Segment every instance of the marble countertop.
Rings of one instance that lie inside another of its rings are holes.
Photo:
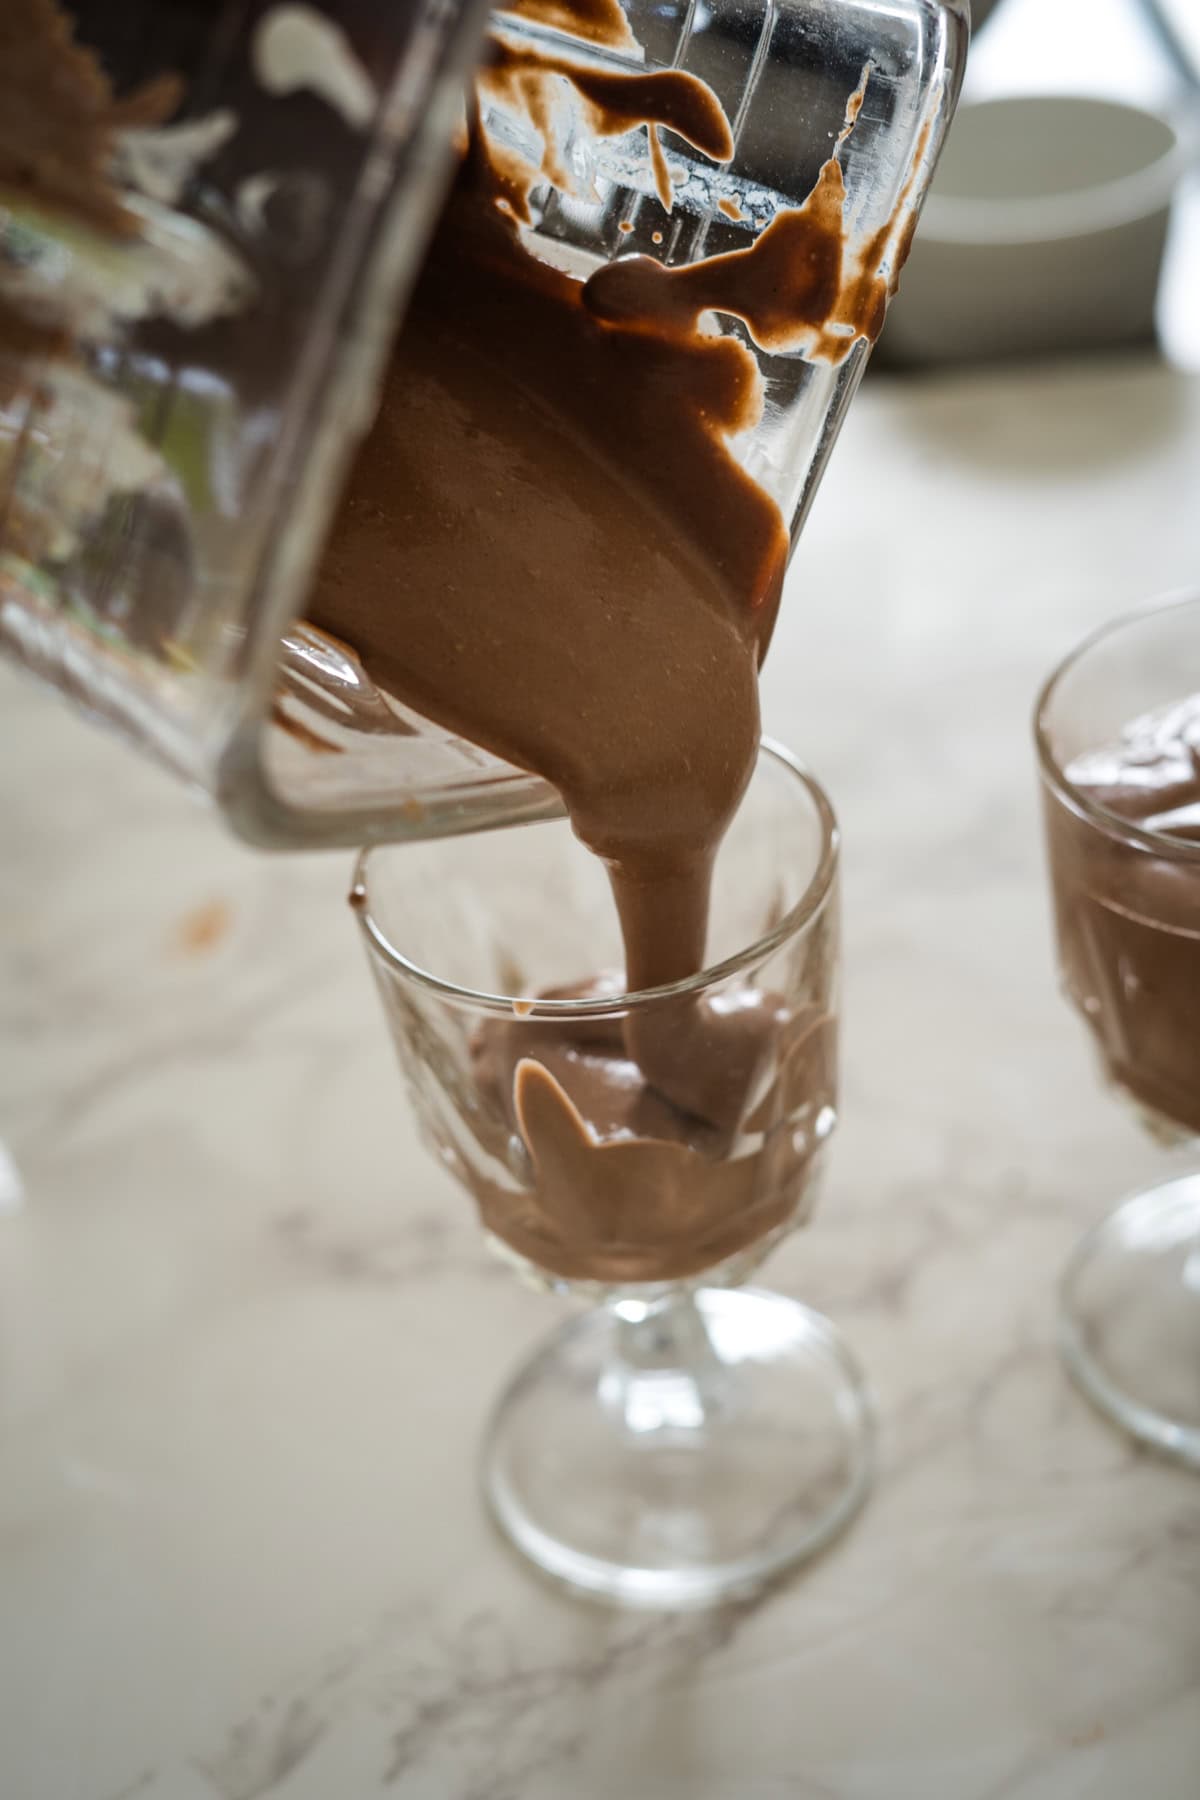
[[[872,381],[859,400],[798,558],[765,682],[767,723],[818,766],[839,805],[846,833],[846,1048],[844,1116],[822,1212],[768,1267],[767,1279],[831,1312],[871,1367],[883,1416],[882,1470],[867,1511],[830,1555],[756,1603],[680,1619],[615,1614],[550,1592],[492,1537],[474,1493],[474,1447],[502,1373],[563,1309],[520,1288],[483,1250],[465,1201],[419,1148],[343,897],[347,860],[261,858],[229,842],[187,794],[9,674],[0,680],[0,1126],[27,1191],[0,1221],[0,1794],[24,1800],[702,1800],[1194,1800],[1200,1757],[1200,1485],[1126,1446],[1069,1389],[1052,1352],[1055,1272],[1077,1234],[1164,1161],[1095,1082],[1079,1029],[1055,995],[1027,731],[1031,696],[1050,663],[1085,629],[1141,598],[1200,579],[1200,380],[1139,360],[901,384]]]

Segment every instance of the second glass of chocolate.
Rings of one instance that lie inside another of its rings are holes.
[[[1088,1026],[1106,1078],[1129,1100],[1160,1144],[1190,1146],[1200,1135],[1200,598],[1190,598],[1119,619],[1090,638],[1055,671],[1040,698],[1035,719],[1063,988]],[[1061,1284],[1060,1343],[1068,1369],[1091,1400],[1137,1439],[1200,1469],[1200,1173],[1182,1173],[1133,1197],[1083,1239],[1069,1263]]]
[[[870,1486],[873,1434],[869,1395],[856,1362],[829,1321],[793,1299],[741,1287],[779,1240],[809,1215],[837,1111],[838,837],[833,812],[820,787],[785,751],[766,744],[715,868],[707,968],[693,978],[649,992],[624,993],[615,909],[602,866],[560,821],[363,853],[351,895],[419,1121],[431,1150],[473,1198],[493,1247],[535,1284],[585,1299],[591,1308],[560,1327],[515,1375],[497,1404],[482,1451],[483,1490],[498,1525],[533,1563],[568,1586],[636,1607],[701,1607],[749,1590],[822,1547],[852,1518]]]

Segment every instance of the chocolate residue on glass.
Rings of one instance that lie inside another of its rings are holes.
[[[1067,990],[1091,1030],[1110,1077],[1129,1092],[1144,1109],[1177,1129],[1200,1134],[1200,694],[1132,723],[1118,744],[1080,757],[1066,770],[1066,782],[1090,804],[1103,810],[1100,821],[1071,807],[1054,790],[1047,791],[1046,820],[1061,962]],[[1121,836],[1120,821],[1133,825],[1150,838]]]
[[[585,287],[584,302],[598,318],[633,329],[695,330],[706,310],[741,319],[760,348],[774,352],[804,351],[810,359],[842,360],[857,339],[877,340],[911,245],[916,219],[908,215],[911,191],[928,144],[928,126],[917,146],[913,173],[899,200],[895,219],[874,235],[856,256],[848,251],[845,218],[846,189],[837,153],[825,162],[813,191],[801,208],[781,210],[750,247],[669,269],[649,256],[629,256],[596,271]],[[848,103],[839,149],[859,117],[869,71]]]
[[[587,67],[567,58],[558,57],[494,36],[478,79],[479,87],[493,98],[523,110],[544,141],[541,173],[563,191],[572,192],[576,183],[558,152],[553,117],[565,81],[575,90],[585,124],[597,138],[618,136],[645,125],[657,192],[665,210],[672,206],[671,179],[657,130],[664,125],[715,161],[727,162],[735,152],[731,127],[713,92],[701,80],[676,70],[635,75]]]
[[[583,41],[614,49],[630,49],[635,47],[635,40],[619,0],[513,0],[497,10],[555,29]]]
[[[714,311],[743,320],[758,345],[773,352],[799,349],[839,325],[845,250],[844,206],[846,197],[840,164],[835,157],[825,164],[817,184],[802,208],[782,210],[750,246],[673,269],[648,256],[628,256],[609,264],[591,276],[584,290],[584,303],[597,318],[632,331],[664,331],[683,337],[695,333],[703,312]],[[861,335],[872,335],[864,322]]]

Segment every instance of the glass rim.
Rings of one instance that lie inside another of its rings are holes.
[[[771,955],[821,913],[832,890],[840,849],[840,831],[830,798],[805,765],[780,743],[765,736],[760,740],[759,754],[792,776],[814,805],[821,833],[820,853],[816,867],[802,895],[773,928],[735,954],[675,983],[591,1000],[544,999],[523,995],[500,995],[448,981],[417,964],[395,947],[375,919],[370,908],[368,866],[373,856],[387,849],[404,849],[402,845],[368,845],[358,854],[349,899],[370,949],[404,979],[463,1009],[525,1019],[567,1018],[590,1019],[621,1016],[664,1001],[699,994]]]
[[[1094,648],[1131,627],[1195,606],[1200,613],[1200,594],[1190,588],[1119,615],[1091,631],[1056,664],[1037,695],[1033,718],[1035,743],[1042,781],[1071,812],[1115,840],[1156,855],[1161,860],[1200,864],[1200,846],[1168,833],[1148,830],[1099,803],[1069,780],[1051,745],[1049,715],[1061,685]]]

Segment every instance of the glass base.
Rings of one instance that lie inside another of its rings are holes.
[[[632,1607],[675,1609],[702,1607],[751,1592],[780,1572],[823,1549],[851,1520],[867,1495],[873,1470],[874,1430],[869,1390],[854,1358],[830,1322],[794,1300],[756,1290],[680,1289],[651,1302],[622,1297],[565,1324],[518,1372],[496,1407],[484,1447],[482,1477],[487,1502],[503,1532],[539,1569],[574,1590]]]
[[[1087,1397],[1105,1414],[1141,1442],[1200,1470],[1200,1175],[1178,1179],[1131,1199],[1081,1241],[1062,1277],[1059,1322],[1060,1347],[1067,1368]]]

